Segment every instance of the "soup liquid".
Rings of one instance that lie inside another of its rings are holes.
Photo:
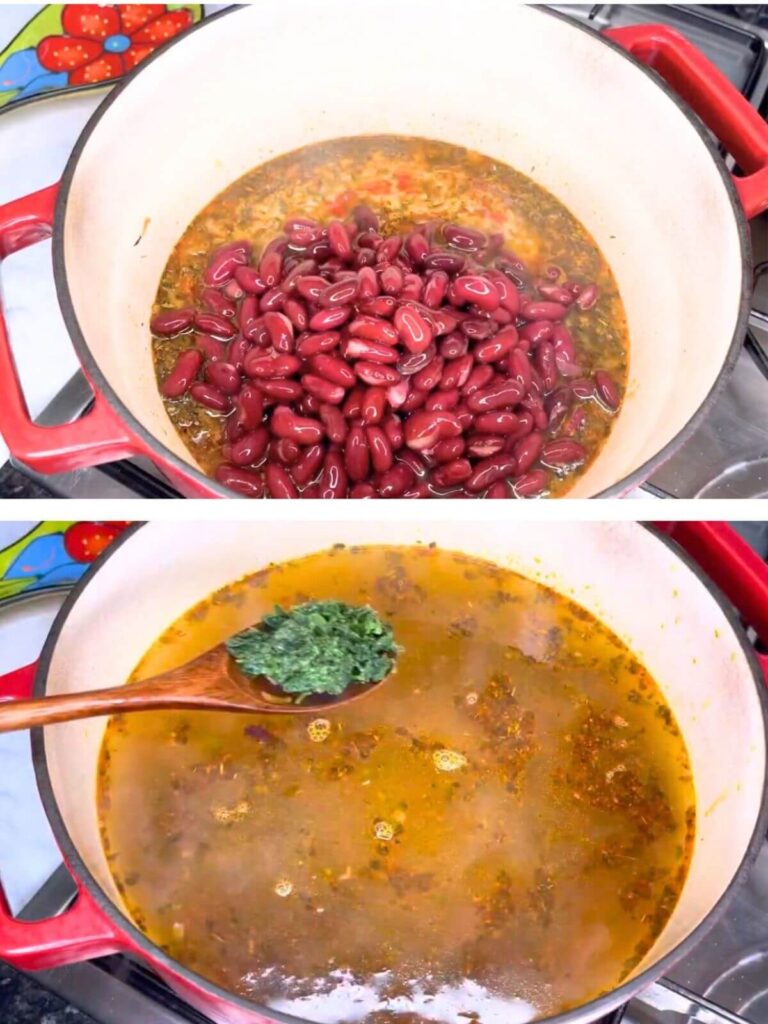
[[[103,842],[115,881],[136,924],[172,957],[222,986],[267,1006],[317,1021],[466,1021],[507,1024],[554,1013],[612,988],[629,974],[660,934],[676,902],[689,865],[695,826],[694,791],[684,742],[654,681],[617,638],[584,610],[543,586],[486,562],[434,549],[371,547],[331,550],[270,568],[216,593],[170,627],[141,661],[136,676],[147,676],[184,662],[281,605],[325,597],[370,604],[391,623],[402,651],[395,674],[365,700],[319,718],[170,712],[118,716],[109,723],[101,755],[98,793]]]
[[[153,311],[200,305],[199,285],[212,250],[238,237],[252,240],[257,254],[266,242],[281,234],[286,218],[303,215],[325,222],[334,217],[345,218],[358,203],[366,202],[378,213],[383,234],[407,232],[423,221],[446,220],[505,235],[505,246],[526,263],[532,277],[542,276],[552,263],[563,269],[567,279],[598,284],[601,295],[595,308],[585,313],[574,307],[566,321],[576,344],[577,359],[587,375],[599,367],[609,372],[623,393],[628,369],[628,342],[626,321],[616,282],[594,239],[561,202],[526,175],[477,152],[435,141],[393,135],[339,139],[309,146],[259,166],[229,186],[198,214],[178,243],[163,273]],[[172,422],[200,466],[210,474],[224,460],[221,451],[224,420],[187,397],[163,401]],[[587,420],[578,438],[593,459],[607,437],[614,416],[594,400],[583,402]],[[168,374],[179,352],[191,346],[189,334],[171,340],[153,339],[153,350],[158,382]],[[567,489],[590,462],[559,480],[555,477],[549,492],[555,495]]]

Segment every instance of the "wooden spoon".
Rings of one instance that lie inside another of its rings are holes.
[[[242,673],[224,645],[220,644],[184,665],[148,679],[114,687],[73,694],[54,695],[37,699],[0,703],[0,733],[102,715],[160,709],[219,710],[256,713],[287,714],[317,713],[319,709],[339,708],[359,699],[376,689],[381,683],[352,684],[340,695],[317,694],[309,696],[299,703],[264,676],[250,677]]]

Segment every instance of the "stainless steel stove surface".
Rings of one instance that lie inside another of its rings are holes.
[[[750,325],[744,348],[730,381],[703,424],[676,455],[667,462],[635,496],[676,497],[768,497],[768,273],[762,273],[758,284]],[[556,5],[552,8],[599,29],[642,22],[666,22],[682,32],[712,59],[757,109],[768,113],[768,7],[760,5],[682,6],[678,5]],[[36,476],[22,466],[8,464],[0,470],[0,496],[27,497],[45,494],[67,497],[179,497],[151,465],[143,460],[132,460],[48,477]],[[88,406],[90,393],[82,377],[76,375],[38,419],[43,423],[58,423],[74,419]],[[768,269],[768,214],[754,220],[752,230],[755,264],[759,271]]]

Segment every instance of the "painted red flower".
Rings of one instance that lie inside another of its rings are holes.
[[[66,552],[75,562],[93,562],[130,523],[123,521],[110,521],[108,522],[79,522],[68,527],[64,534],[64,544]]]
[[[193,20],[192,12],[184,9],[169,11],[164,4],[122,4],[105,6],[92,4],[66,4],[62,10],[62,25],[65,34],[45,37],[37,46],[37,56],[41,66],[50,71],[69,74],[69,85],[88,85],[115,78],[132,69],[160,45],[189,27]]]

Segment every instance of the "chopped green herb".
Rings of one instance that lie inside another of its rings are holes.
[[[399,650],[395,643],[392,628],[381,620],[373,609],[367,606],[352,606],[339,601],[315,601],[297,605],[288,611],[277,606],[273,614],[265,616],[258,627],[248,629],[230,638],[225,645],[243,673],[250,676],[264,675],[286,692],[305,695],[322,693],[339,695],[352,683],[380,682],[391,670]]]

